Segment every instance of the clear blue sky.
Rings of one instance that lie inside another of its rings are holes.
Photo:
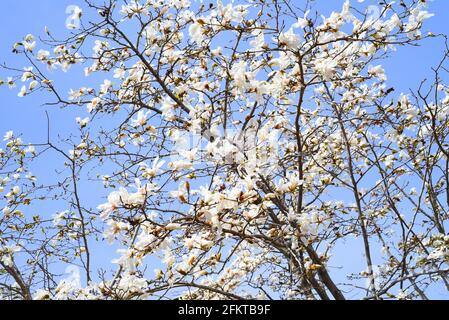
[[[39,36],[44,34],[44,26],[48,26],[55,35],[63,36],[69,32],[64,28],[67,15],[65,11],[68,5],[76,5],[86,8],[82,0],[16,0],[14,1],[2,1],[3,14],[0,20],[0,63],[6,62],[12,66],[21,68],[26,64],[22,57],[11,54],[12,45],[29,33]],[[45,110],[48,110],[52,121],[52,132],[55,137],[58,132],[64,137],[77,127],[74,120],[76,116],[86,117],[85,109],[65,110],[60,110],[55,107],[43,107],[43,103],[48,102],[49,95],[38,94],[21,99],[17,97],[18,88],[12,91],[3,86],[0,90],[0,135],[9,130],[22,134],[25,142],[45,142],[46,130]],[[436,64],[441,57],[443,42],[439,40],[425,40],[421,47],[411,48],[400,48],[395,56],[383,63],[386,69],[389,83],[396,88],[396,93],[406,92],[411,88],[415,89],[423,78],[432,76],[430,68]],[[449,34],[449,0],[429,0],[429,11],[436,14],[426,24],[425,29],[437,33]],[[63,91],[67,92],[70,87],[77,88],[86,83],[86,79],[80,69],[66,74],[59,71],[54,73],[53,78]],[[42,177],[52,174],[61,164],[61,158],[49,157],[45,165],[36,168],[35,174]],[[355,268],[359,271],[364,268],[360,262],[360,250],[357,250],[357,256],[352,255],[350,251],[346,251],[338,260],[344,261],[348,259],[353,259]],[[94,207],[101,201],[98,196],[92,197],[92,187],[86,185],[81,196]],[[326,7],[324,13],[340,8],[344,0],[320,0]],[[65,210],[56,204],[49,204],[39,210]],[[97,251],[96,255],[113,255],[113,249],[111,252]],[[0,78],[5,79],[8,75],[5,71],[0,69]],[[376,0],[366,0],[364,4],[376,4]],[[444,292],[434,292],[438,296]]]

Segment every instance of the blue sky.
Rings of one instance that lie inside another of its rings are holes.
[[[43,35],[45,25],[58,37],[62,37],[69,32],[64,28],[67,16],[65,10],[70,5],[78,5],[85,9],[84,1],[76,0],[17,0],[13,1],[2,1],[3,16],[0,20],[0,63],[6,62],[11,66],[19,68],[27,66],[22,57],[12,54],[11,49],[14,43],[30,33],[36,36]],[[18,88],[9,91],[6,87],[0,87],[0,135],[9,130],[23,134],[23,141],[36,143],[45,142],[47,129],[45,111],[49,112],[53,137],[59,134],[63,137],[76,129],[75,117],[79,116],[83,117],[87,116],[85,109],[69,109],[61,110],[56,107],[46,107],[42,105],[49,100],[49,95],[39,94],[21,99],[17,97]],[[432,77],[431,67],[437,64],[441,57],[444,43],[441,39],[424,40],[420,47],[399,48],[395,55],[382,63],[385,67],[390,85],[396,87],[396,94],[407,91],[411,88],[416,89],[422,79]],[[426,23],[425,30],[431,31],[435,34],[442,33],[449,34],[449,0],[429,0],[429,11],[436,14]],[[75,69],[65,75],[60,71],[54,72],[53,78],[60,86],[62,92],[68,92],[70,87],[78,88],[87,82],[81,69]],[[61,166],[61,158],[54,156],[48,156],[46,164],[35,168],[34,173],[42,177],[52,175],[55,169]],[[85,185],[80,196],[94,207],[102,202],[95,188],[90,185]],[[356,256],[347,250],[337,260],[346,261],[350,259],[354,260],[355,269],[363,269],[363,261],[358,247]],[[325,15],[334,9],[339,10],[344,0],[331,1],[327,0],[322,0],[326,5],[323,12]],[[112,258],[114,249],[110,251],[95,250],[98,261],[103,256]],[[56,202],[42,207],[40,210],[63,210],[66,208],[59,208]],[[9,74],[0,68],[0,78],[5,79]],[[366,0],[364,4],[369,5],[378,2],[373,0]],[[435,296],[445,293],[436,291]]]

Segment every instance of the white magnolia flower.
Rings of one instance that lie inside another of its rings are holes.
[[[110,90],[108,89],[112,88],[112,83],[111,81],[106,79],[100,87],[100,92],[101,94],[105,94]]]
[[[159,172],[161,167],[164,165],[165,161],[160,161],[159,157],[157,157],[153,162],[152,166],[150,167],[146,167],[145,163],[143,168],[144,172],[143,176],[146,178],[152,178],[156,176]]]
[[[82,9],[78,6],[74,6],[73,8],[72,15],[72,19],[80,19],[82,15]]]
[[[205,36],[204,37],[202,25],[196,21],[194,23],[189,26],[189,35],[192,40],[198,44],[201,44]]]
[[[198,150],[197,148],[194,148],[190,150],[183,150],[179,151],[179,154],[185,158],[190,161],[194,161]]]
[[[90,120],[89,117],[87,117],[83,119],[79,117],[76,118],[76,123],[82,128],[86,127]]]
[[[33,42],[29,43],[31,42],[26,42],[24,43],[24,47],[27,51],[32,52],[34,49],[36,45],[36,43],[34,40]]]
[[[135,0],[134,0],[129,3],[130,4],[124,5],[123,4],[120,13],[130,18],[131,18],[135,15],[143,14],[145,15],[149,15],[149,12],[148,5],[142,5],[139,1]]]
[[[25,85],[21,87],[21,89],[18,94],[18,97],[22,97],[26,96],[27,92],[27,88]]]
[[[298,18],[298,21],[294,24],[291,26],[294,28],[305,28],[308,24],[308,22],[307,17],[310,12],[310,10],[307,10],[304,15],[303,18]]]
[[[33,77],[34,76],[32,72],[33,68],[31,66],[30,68],[26,68],[23,70],[25,70],[23,74],[22,73],[21,81],[24,82]]]
[[[93,113],[91,112],[97,109],[97,108],[101,103],[101,98],[97,97],[95,97],[87,106],[87,110],[89,113]]]
[[[300,39],[299,36],[294,33],[293,28],[289,29],[286,33],[281,33],[279,36],[279,43],[281,46],[285,46],[290,49],[297,49],[300,43]]]
[[[48,60],[49,56],[50,56],[50,52],[45,50],[42,50],[42,49],[38,51],[37,55],[37,59],[43,61]]]
[[[335,59],[331,58],[326,58],[324,59],[319,59],[315,62],[315,66],[314,67],[317,72],[322,75],[322,76],[325,80],[329,80],[334,76],[336,72],[337,62]]]
[[[170,162],[168,165],[168,167],[174,171],[188,170],[193,168],[193,164],[189,161],[179,160],[178,161]]]
[[[381,65],[377,65],[379,66],[370,66],[368,72],[369,75],[374,76],[378,78],[383,81],[386,81],[387,79],[385,72]]]
[[[114,75],[113,77],[117,79],[124,79],[124,78],[126,74],[126,70],[122,68],[118,68],[114,70]]]
[[[150,112],[144,112],[143,110],[139,110],[137,114],[137,118],[131,120],[131,123],[133,127],[145,126],[147,122],[147,117],[149,113]]]
[[[53,223],[55,226],[59,226],[61,223],[66,217],[69,212],[70,211],[62,211],[64,212],[57,213],[53,215]]]
[[[29,86],[28,90],[31,91],[33,91],[38,85],[39,84],[38,81],[32,81]]]
[[[383,161],[386,167],[388,168],[392,168],[394,164],[396,159],[394,155],[389,155],[385,157],[384,157]]]
[[[12,131],[8,131],[7,133],[6,131],[4,138],[3,136],[3,141],[7,141],[11,140],[14,136],[14,132]]]

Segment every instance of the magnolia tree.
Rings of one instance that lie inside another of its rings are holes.
[[[18,96],[45,95],[49,105],[77,110],[78,132],[55,140],[50,132],[53,123],[48,116],[48,140],[29,143],[13,132],[6,133],[0,155],[0,296],[7,299],[430,299],[433,291],[446,292],[449,288],[449,236],[446,232],[449,206],[449,87],[444,85],[446,51],[433,71],[434,79],[420,84],[409,95],[395,94],[380,63],[400,46],[418,45],[423,38],[445,39],[421,30],[426,19],[432,16],[426,9],[426,1],[379,2],[377,7],[341,1],[342,8],[324,17],[319,10],[325,1],[251,0],[230,3],[180,0],[112,1],[88,1],[72,9],[67,37],[59,41],[49,29],[39,38],[29,35],[14,45],[13,51],[23,57],[24,68],[4,64],[11,77],[1,82],[18,91]],[[75,72],[80,65],[86,77],[107,79],[89,87],[82,83],[68,92],[52,76],[58,72]],[[61,160],[64,170],[47,169],[54,182],[44,182],[30,172],[34,165],[50,157]],[[33,209],[52,201],[64,207],[64,211],[35,213]],[[99,185],[105,192],[92,192],[89,205],[79,191],[87,185]],[[117,259],[104,261],[101,252],[113,251]],[[60,271],[69,266],[78,271],[68,278]]]

